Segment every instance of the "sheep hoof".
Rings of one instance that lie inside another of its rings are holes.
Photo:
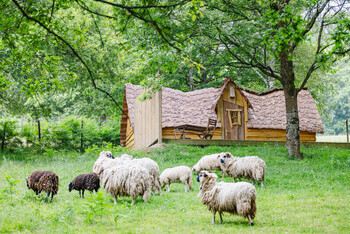
[[[252,221],[250,224],[249,222],[250,226],[251,226],[255,225],[254,224]]]

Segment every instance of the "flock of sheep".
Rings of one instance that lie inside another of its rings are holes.
[[[151,195],[151,191],[162,196],[162,188],[166,186],[169,193],[171,183],[183,183],[185,186],[185,192],[192,189],[192,172],[198,174],[197,181],[200,182],[200,191],[198,195],[201,199],[201,202],[208,207],[213,214],[213,218],[212,223],[215,223],[215,216],[218,211],[220,218],[220,223],[222,223],[222,212],[226,212],[239,215],[249,220],[249,224],[253,226],[253,221],[256,211],[256,189],[251,183],[243,182],[239,182],[235,183],[235,179],[242,177],[259,183],[263,186],[266,165],[264,161],[257,156],[235,157],[228,152],[204,156],[191,168],[184,166],[179,166],[166,169],[160,174],[158,164],[153,160],[149,158],[133,158],[131,155],[125,154],[115,158],[110,151],[102,151],[94,164],[92,173],[78,175],[69,185],[69,193],[73,190],[78,190],[80,196],[84,197],[84,191],[87,190],[97,192],[101,185],[114,199],[116,204],[118,196],[128,196],[132,197],[132,206],[135,202],[137,197],[141,196],[146,203]],[[55,173],[50,171],[35,171],[26,179],[28,188],[32,189],[38,196],[42,191],[47,192],[47,200],[51,196],[51,201],[58,191],[59,179]],[[211,172],[211,169],[220,170],[225,174],[233,177],[233,183],[220,182],[216,182],[217,175]]]

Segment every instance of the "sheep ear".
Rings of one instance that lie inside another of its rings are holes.
[[[232,154],[230,152],[226,152],[226,156],[228,157],[232,157]]]

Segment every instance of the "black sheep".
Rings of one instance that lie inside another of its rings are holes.
[[[55,173],[51,171],[34,171],[34,172],[30,174],[30,175],[26,180],[28,189],[32,189],[38,196],[41,192],[42,191],[47,192],[47,198],[45,199],[48,199],[51,193],[51,203],[53,199],[53,196],[57,194],[59,187],[59,178],[56,173]]]
[[[81,189],[82,191],[82,196],[84,199],[84,193],[85,189],[89,190],[91,192],[93,192],[94,189],[97,192],[100,187],[100,181],[98,176],[94,173],[91,173],[87,174],[81,174],[79,175],[75,178],[73,180],[69,185],[69,191],[70,193],[73,189],[79,191],[79,195],[81,198]]]

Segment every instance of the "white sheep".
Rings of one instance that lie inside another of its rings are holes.
[[[170,192],[170,184],[173,183],[177,183],[181,182],[184,183],[185,187],[185,192],[187,192],[187,190],[188,186],[191,191],[192,189],[192,172],[190,168],[186,166],[179,166],[175,167],[166,169],[161,173],[160,178],[160,184],[162,188],[166,185],[167,185],[167,191]]]
[[[201,158],[192,168],[192,171],[196,174],[197,174],[202,170],[221,170],[220,163],[219,159],[218,161],[218,156],[221,154],[214,154],[210,155],[206,155]],[[224,178],[224,173],[223,171],[222,178]]]
[[[266,164],[262,159],[256,156],[236,157],[232,156],[232,154],[228,152],[224,153],[221,153],[218,158],[218,161],[220,161],[221,170],[229,175],[231,175],[234,180],[241,177],[251,180],[253,180],[253,182],[260,181],[262,187],[264,181]]]
[[[131,196],[133,200],[131,204],[132,206],[135,202],[137,197],[141,195],[143,199],[146,203],[151,196],[150,187],[151,182],[149,172],[145,168],[138,166],[133,166],[119,165],[121,166],[116,166],[103,170],[100,175],[100,179],[103,187],[106,191],[112,195],[115,201],[116,205],[118,196]]]
[[[211,173],[207,171],[201,171],[198,176],[197,181],[201,183],[199,197],[201,197],[201,201],[204,205],[208,206],[208,209],[213,212],[213,216],[212,223],[215,224],[215,218],[216,212],[219,212],[220,218],[220,223],[222,223],[222,212],[227,212],[232,214],[236,214],[248,219],[251,226],[253,225],[253,221],[251,221],[255,218],[256,208],[256,191],[255,187],[251,184],[246,182],[230,183],[221,182],[219,183],[216,182],[217,176],[215,173]]]

